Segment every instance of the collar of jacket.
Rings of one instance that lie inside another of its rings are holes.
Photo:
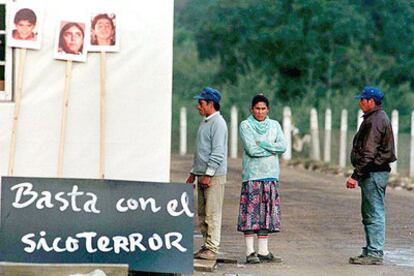
[[[363,117],[364,119],[368,117],[372,114],[380,110],[382,110],[382,106],[375,106],[375,107],[363,115]]]

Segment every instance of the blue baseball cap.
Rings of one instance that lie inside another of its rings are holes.
[[[201,93],[195,96],[194,95],[194,99],[203,100],[208,100],[212,101],[216,103],[219,103],[221,99],[221,95],[219,91],[213,88],[209,87],[205,87],[201,92]]]
[[[384,95],[384,94],[379,88],[367,86],[366,85],[359,95],[354,96],[354,98],[359,99],[371,99],[371,98],[377,101],[381,101],[383,99]]]

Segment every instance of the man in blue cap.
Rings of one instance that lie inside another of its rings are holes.
[[[385,193],[390,171],[390,163],[396,160],[393,133],[390,121],[387,115],[382,109],[381,104],[384,94],[380,89],[367,86],[355,98],[359,99],[359,105],[364,114],[362,123],[353,140],[353,146],[351,154],[351,161],[354,168],[352,176],[347,180],[346,187],[352,189],[359,185],[361,189],[362,198],[361,209],[366,241],[366,246],[362,248],[362,254],[358,256],[349,258],[349,263],[353,264],[370,265],[383,264],[383,252],[385,237],[385,214],[384,201]]]
[[[198,100],[197,108],[203,119],[199,127],[197,134],[195,151],[193,163],[191,171],[185,183],[193,183],[197,178],[198,200],[198,213],[200,229],[203,236],[204,243],[199,251],[195,254],[195,258],[212,260],[216,260],[219,248],[221,232],[222,213],[222,209],[224,194],[224,185],[226,181],[227,167],[227,150],[228,132],[226,123],[220,113],[220,105],[221,95],[219,91],[210,87],[206,87],[194,98]]]

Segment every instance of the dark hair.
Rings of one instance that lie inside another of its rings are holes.
[[[219,103],[213,102],[215,110],[218,111],[220,110],[220,104]]]
[[[382,100],[379,100],[373,99],[376,105],[379,106],[382,104]]]
[[[368,101],[369,100],[373,100],[375,102],[376,106],[380,106],[382,103],[382,98],[381,100],[373,98],[373,97],[369,98],[363,98],[366,99]]]
[[[252,100],[251,104],[251,108],[252,108],[259,102],[264,102],[268,108],[269,106],[269,100],[261,93],[256,95],[255,95]]]
[[[59,49],[61,49],[66,53],[70,53],[70,52],[67,48],[63,36],[64,38],[64,33],[69,29],[74,26],[80,30],[82,34],[83,39],[84,37],[84,31],[82,27],[78,23],[74,22],[68,22],[61,30],[59,36]],[[83,50],[83,42],[79,50],[81,53]]]
[[[211,100],[203,100],[206,101],[207,104],[211,102],[212,102],[214,107],[216,111],[219,111],[220,109],[220,104],[215,102]]]
[[[102,19],[106,19],[110,21],[111,23],[112,28],[115,29],[114,22],[113,24],[113,19],[115,16],[110,17],[109,15],[105,13],[106,14],[99,14],[94,17],[91,23],[91,28],[94,29],[96,24],[98,20]]]
[[[35,25],[37,20],[36,14],[35,14],[33,10],[27,8],[23,8],[16,12],[14,19],[14,24],[18,24],[18,22],[22,20],[26,20],[30,22],[31,24]]]

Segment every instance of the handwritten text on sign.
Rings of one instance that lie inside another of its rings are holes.
[[[2,195],[1,239],[10,240],[9,234],[21,245],[11,251],[6,248],[8,242],[1,242],[0,251],[6,250],[5,254],[0,255],[2,261],[29,261],[52,262],[56,255],[67,258],[67,262],[123,262],[135,266],[137,270],[163,272],[179,272],[188,273],[192,268],[171,271],[171,269],[149,268],[141,265],[148,263],[145,258],[163,258],[167,255],[192,257],[192,219],[194,215],[192,209],[193,203],[191,186],[182,184],[147,183],[118,181],[63,179],[26,179],[7,177],[2,180]],[[5,210],[9,216],[3,216]],[[131,259],[135,260],[133,264],[129,263]],[[91,258],[85,260],[84,256]]]

